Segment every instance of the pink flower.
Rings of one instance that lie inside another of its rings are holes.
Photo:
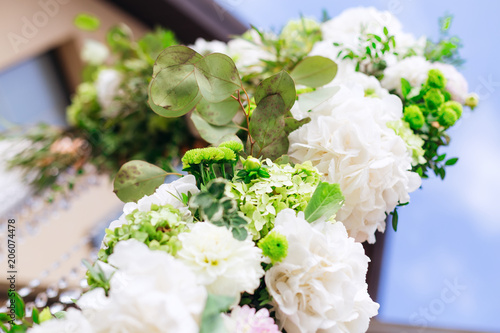
[[[224,315],[225,325],[229,333],[279,333],[280,331],[273,318],[269,317],[269,313],[267,309],[263,308],[256,312],[255,308],[250,308],[247,304],[242,307],[234,307],[230,315]]]

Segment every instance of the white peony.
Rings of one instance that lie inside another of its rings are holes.
[[[123,79],[123,75],[119,72],[113,69],[104,69],[99,71],[97,79],[95,85],[97,91],[97,95],[98,101],[102,108],[105,109],[109,108],[112,105],[115,98],[119,92],[119,88],[121,84]]]
[[[154,204],[161,206],[169,204],[175,208],[180,210],[181,214],[190,215],[190,212],[187,206],[182,203],[182,194],[186,194],[190,193],[193,195],[199,192],[199,190],[196,185],[196,178],[192,175],[187,175],[168,184],[163,184],[151,195],[142,197],[137,203],[133,202],[126,203],[123,209],[123,213],[118,220],[112,221],[108,229],[114,229],[128,222],[124,218],[138,208],[139,211],[147,212],[151,210],[151,205]]]
[[[420,186],[421,179],[416,173],[410,172],[412,159],[402,138],[385,125],[390,121],[400,120],[402,116],[402,103],[398,97],[391,95],[381,98],[365,98],[363,89],[358,86],[351,87],[341,86],[338,92],[312,109],[308,114],[312,121],[291,133],[289,137],[290,145],[289,154],[294,162],[311,161],[328,182],[339,184],[346,199],[344,205],[337,214],[337,219],[343,221],[351,237],[361,242],[367,240],[371,243],[375,242],[375,230],[384,231],[386,214],[391,212],[398,203],[405,203],[409,201],[409,194]]]
[[[166,327],[172,332],[198,332],[202,312],[205,306],[207,294],[205,288],[196,283],[196,276],[181,262],[165,252],[161,251],[151,251],[142,243],[134,239],[120,242],[115,247],[114,252],[109,258],[109,263],[118,269],[111,279],[109,296],[105,297],[102,289],[96,289],[84,295],[78,302],[84,313],[91,323],[96,333],[119,332],[125,333],[156,332],[165,332]]]
[[[364,32],[383,36],[383,28],[386,26],[390,34],[395,36],[396,43],[396,47],[395,51],[403,55],[412,49],[418,54],[422,54],[425,46],[425,38],[421,38],[417,40],[411,34],[403,32],[401,22],[388,11],[380,11],[373,7],[358,7],[345,10],[341,14],[330,20],[322,24],[321,28],[324,40],[326,41],[342,43],[352,49],[358,49],[358,37]]]
[[[81,59],[85,62],[92,65],[100,65],[105,62],[109,55],[109,50],[105,45],[100,42],[90,39],[86,39],[84,43],[81,54]]]
[[[413,56],[404,59],[391,66],[387,67],[384,72],[384,76],[381,82],[383,87],[390,91],[395,90],[398,95],[402,96],[401,83],[402,78],[406,79],[412,87],[419,87],[426,82],[429,70],[432,69],[432,64],[423,57],[421,56]]]
[[[70,332],[75,333],[94,333],[96,332],[93,328],[90,323],[85,317],[82,312],[78,310],[73,308],[69,308],[66,312],[65,318],[60,320],[54,319],[46,321],[39,325],[35,325],[33,328],[28,330],[29,333],[66,333]]]
[[[192,227],[191,232],[183,233],[178,236],[183,248],[177,253],[177,257],[187,265],[196,275],[199,282],[206,287],[209,292],[218,295],[225,295],[234,297],[238,300],[242,292],[253,293],[260,283],[260,279],[264,274],[261,264],[262,260],[261,250],[249,239],[242,241],[236,240],[228,229],[224,227],[219,227],[207,222],[199,222]]]
[[[436,62],[432,64],[432,68],[441,70],[443,74],[447,80],[446,90],[451,94],[451,99],[465,105],[465,100],[468,94],[468,84],[464,76],[452,65]]]
[[[297,214],[289,208],[280,212],[277,216],[274,230],[286,236],[289,244],[288,256],[281,262],[276,264],[266,272],[265,282],[273,301],[277,318],[288,333],[317,332],[341,333],[346,332],[355,333],[368,330],[369,319],[377,314],[379,305],[372,301],[368,294],[365,280],[369,259],[364,253],[363,246],[348,236],[343,224],[324,222],[310,224],[304,219],[302,211]]]

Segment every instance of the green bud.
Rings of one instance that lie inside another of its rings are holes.
[[[479,101],[479,96],[475,93],[470,93],[467,97],[466,96],[465,105],[469,106],[472,109],[474,109],[477,105]]]
[[[261,162],[257,159],[251,156],[250,156],[243,162],[243,166],[244,166],[246,171],[255,171],[259,170],[261,166]]]
[[[425,121],[424,115],[420,109],[417,105],[410,105],[404,109],[404,120],[409,124],[412,129],[419,129],[424,125]]]
[[[270,258],[272,263],[280,262],[287,256],[288,252],[288,242],[286,236],[283,235],[275,231],[268,234],[258,242],[258,247],[262,250],[264,255]]]
[[[430,69],[428,73],[428,78],[426,84],[426,85],[432,88],[442,89],[446,86],[447,82],[447,80],[443,74],[439,69]]]
[[[457,119],[458,119],[461,117],[463,109],[462,105],[458,102],[454,101],[449,101],[444,103],[443,103],[440,108],[441,109],[443,109],[448,108],[452,110],[456,113]]]
[[[450,108],[445,108],[441,110],[440,110],[439,114],[438,121],[441,126],[448,127],[453,126],[457,120],[458,119],[456,114],[454,110]]]
[[[237,141],[231,140],[229,141],[227,141],[220,144],[219,147],[225,147],[230,149],[235,153],[237,153],[243,150],[243,144]]]
[[[444,97],[440,90],[436,89],[430,89],[424,96],[424,100],[426,105],[430,110],[434,110],[438,109],[441,104],[444,103]]]

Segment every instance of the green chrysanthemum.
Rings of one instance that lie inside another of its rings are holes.
[[[438,89],[433,88],[428,91],[424,96],[424,100],[427,107],[431,110],[436,110],[443,104],[445,100],[444,96],[440,90]]]
[[[258,247],[262,250],[263,254],[269,258],[273,264],[282,261],[287,256],[288,252],[288,242],[286,236],[283,235],[275,231],[268,234],[258,242]]]
[[[449,109],[455,112],[458,120],[461,116],[463,111],[463,107],[462,106],[459,102],[453,101],[449,101],[444,103],[443,103],[440,108],[440,109],[444,110],[445,109]]]
[[[449,108],[444,108],[440,110],[438,118],[438,121],[440,125],[445,127],[449,127],[454,125],[458,118],[456,113],[453,109]]]
[[[419,129],[424,125],[425,121],[424,115],[423,114],[419,107],[415,105],[410,105],[404,109],[404,120],[408,123],[409,123],[412,129]]]
[[[223,160],[227,161],[231,161],[236,160],[236,155],[234,151],[229,148],[225,147],[218,147],[218,149],[222,151],[224,153],[224,157]]]
[[[221,147],[225,147],[230,149],[235,153],[237,153],[243,150],[243,146],[242,143],[232,140],[221,143],[219,146],[219,148]]]

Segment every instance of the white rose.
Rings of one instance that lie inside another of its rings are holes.
[[[178,236],[183,248],[177,253],[177,257],[189,267],[196,275],[200,284],[205,285],[208,291],[217,295],[225,295],[234,297],[238,300],[242,292],[253,293],[260,283],[260,279],[264,274],[261,264],[262,260],[262,251],[249,239],[242,241],[236,240],[228,229],[224,227],[219,227],[207,222],[195,223],[190,232],[183,233]]]
[[[334,333],[349,332],[353,333],[364,332],[368,329],[369,319],[377,314],[379,306],[369,298],[365,278],[369,259],[364,253],[363,247],[348,236],[342,223],[323,222],[311,224],[304,219],[302,211],[296,216],[294,210],[286,209],[277,214],[274,230],[286,236],[289,244],[287,257],[281,262],[276,264],[266,272],[265,281],[270,294],[273,298],[277,318],[286,330],[290,333],[315,332],[328,332]]]

